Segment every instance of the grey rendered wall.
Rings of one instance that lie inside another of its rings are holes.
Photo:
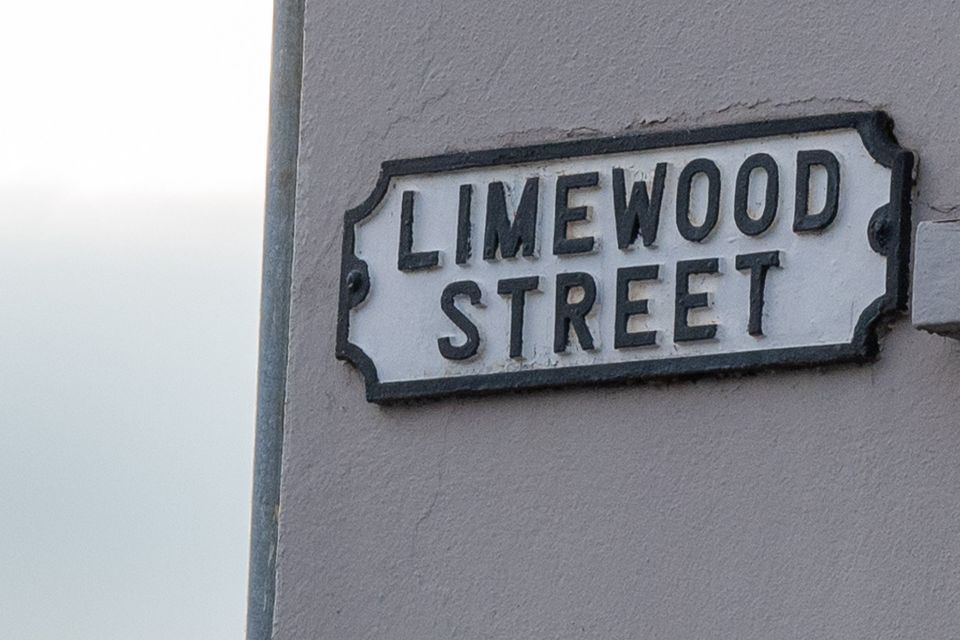
[[[884,339],[881,359],[874,365],[663,385],[543,392],[385,408],[365,403],[361,375],[333,358],[342,213],[368,196],[384,159],[651,128],[697,126],[790,115],[882,108],[895,117],[900,143],[920,153],[921,172],[914,217],[935,220],[960,205],[960,10],[953,2],[587,2],[307,1],[303,101],[279,534],[275,638],[511,638],[872,638],[955,638],[960,636],[960,349],[958,343],[915,331],[905,316]]]

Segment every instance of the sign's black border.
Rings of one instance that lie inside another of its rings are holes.
[[[338,316],[336,358],[353,363],[365,377],[367,401],[379,403],[454,395],[483,394],[502,390],[531,389],[577,384],[613,383],[753,371],[769,368],[788,368],[874,360],[879,350],[877,333],[881,320],[907,308],[911,224],[910,219],[910,197],[915,156],[899,146],[893,134],[893,121],[884,111],[854,112],[609,137],[528,146],[466,152],[385,162],[374,190],[361,205],[346,212],[344,224]],[[862,311],[850,343],[642,361],[381,383],[374,363],[359,347],[349,341],[350,309],[362,302],[369,291],[368,266],[354,255],[354,226],[373,212],[386,193],[391,177],[442,172],[481,167],[731,141],[848,128],[857,130],[868,153],[880,164],[891,169],[890,201],[875,212],[867,231],[872,248],[887,257],[886,292]]]

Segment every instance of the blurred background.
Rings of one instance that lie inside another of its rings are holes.
[[[253,444],[259,287],[272,6],[269,0],[55,1],[6,3],[0,9],[0,270],[0,628],[5,639],[242,638],[244,620]]]

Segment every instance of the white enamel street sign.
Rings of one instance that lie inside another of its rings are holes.
[[[872,111],[446,155],[384,163],[381,178],[368,200],[345,215],[337,355],[357,366],[365,378],[368,400],[377,401],[585,383],[615,382],[868,360],[877,354],[877,324],[905,306],[913,155],[896,145],[888,117]]]

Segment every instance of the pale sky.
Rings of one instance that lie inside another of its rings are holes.
[[[260,259],[272,3],[267,0],[53,1],[7,3],[0,7],[0,329],[0,626],[5,637],[31,639],[191,639],[242,638],[244,622],[254,418]]]

